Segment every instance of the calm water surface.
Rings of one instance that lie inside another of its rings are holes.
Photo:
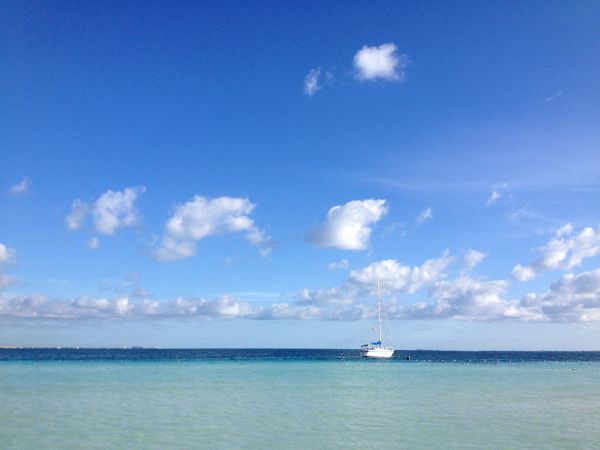
[[[600,352],[450,352],[400,351],[393,361],[360,360],[355,351],[333,350],[110,350],[4,349],[0,351],[0,448],[15,449],[48,448],[90,449],[111,448],[357,448],[433,448],[596,449],[600,443]],[[411,355],[410,363],[402,358]]]

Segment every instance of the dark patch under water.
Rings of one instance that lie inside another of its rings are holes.
[[[79,349],[73,348],[1,348],[0,353],[0,361],[173,361],[218,360],[248,361],[257,360],[323,361],[356,360],[361,359],[358,350],[336,349],[149,349],[142,348],[124,349],[92,348]],[[396,350],[394,357],[388,361],[405,362],[409,359],[414,362],[477,363],[518,363],[562,361],[567,362],[600,362],[600,352],[524,351],[450,351],[428,350]]]

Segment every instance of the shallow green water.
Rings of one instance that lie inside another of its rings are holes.
[[[445,363],[395,363],[364,361],[211,361],[172,362],[84,361],[0,362],[0,447],[10,449],[54,448],[87,449],[114,448],[357,448],[448,448],[591,449],[600,447],[600,363],[459,364]]]

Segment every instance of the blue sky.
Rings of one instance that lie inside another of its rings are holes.
[[[221,2],[217,4],[151,2],[103,3],[8,2],[1,13],[0,168],[0,345],[147,345],[185,347],[357,347],[370,337],[374,309],[374,281],[379,274],[398,348],[513,349],[599,349],[600,332],[600,6],[595,2],[456,2],[451,7],[445,2],[302,2]]]

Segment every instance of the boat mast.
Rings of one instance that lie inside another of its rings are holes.
[[[379,340],[381,346],[382,341],[382,337],[381,316],[381,300],[380,281],[379,276],[378,274],[377,281],[377,285],[378,305],[378,313],[379,333]]]

